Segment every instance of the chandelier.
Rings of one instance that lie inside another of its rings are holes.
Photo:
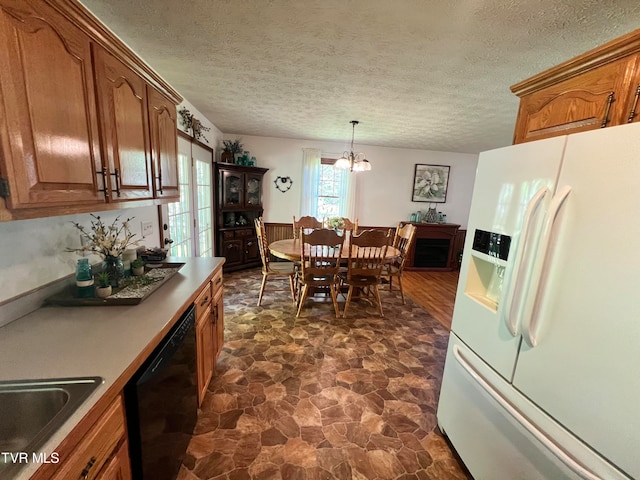
[[[353,149],[355,126],[360,122],[356,120],[349,121],[353,126],[351,145],[351,149],[349,152],[345,151],[339,159],[335,162],[334,167],[339,169],[350,170],[351,172],[366,171],[371,171],[371,163],[365,158],[365,154],[361,152],[356,154],[355,155]]]

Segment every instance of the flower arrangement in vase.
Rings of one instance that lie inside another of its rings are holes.
[[[90,228],[85,227],[77,222],[72,222],[75,227],[80,233],[83,245],[79,248],[67,248],[66,251],[84,254],[95,254],[100,255],[103,259],[102,270],[108,272],[111,286],[117,287],[120,281],[124,276],[124,267],[121,255],[129,246],[137,244],[138,240],[134,240],[136,234],[132,233],[130,229],[130,222],[133,218],[127,218],[125,221],[119,222],[119,216],[114,219],[112,223],[108,225],[103,222],[100,216],[90,214],[93,219]]]
[[[327,221],[328,226],[336,231],[343,228],[344,226],[344,221],[342,217],[330,217]]]
[[[223,140],[223,150],[221,156],[221,161],[227,163],[234,163],[235,155],[243,152],[243,146],[240,142],[241,138],[234,140]]]

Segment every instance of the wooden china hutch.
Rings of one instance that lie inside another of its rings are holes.
[[[226,257],[224,271],[230,271],[253,267],[261,265],[261,259],[253,220],[263,215],[262,190],[263,176],[269,169],[223,163],[216,163],[216,183],[218,187],[217,204],[217,255]]]

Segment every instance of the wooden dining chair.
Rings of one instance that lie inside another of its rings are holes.
[[[300,230],[302,227],[307,233],[312,229],[323,228],[322,222],[311,216],[302,216],[297,221],[295,216],[293,216],[293,238],[295,239],[299,238]]]
[[[342,217],[343,221],[343,230],[347,231],[347,230],[351,232],[351,234],[357,234],[358,232],[358,220],[352,221],[348,218],[344,217]]]
[[[351,236],[349,248],[348,260],[346,272],[342,271],[339,276],[343,285],[348,286],[348,290],[343,315],[346,319],[347,311],[353,298],[364,298],[368,300],[372,293],[376,300],[380,316],[384,316],[378,285],[380,284],[381,274],[385,259],[387,249],[392,240],[392,232],[390,228],[387,232],[380,230],[366,230],[358,234]]]
[[[262,281],[257,305],[260,307],[268,278],[272,276],[288,276],[293,302],[296,303],[296,270],[293,262],[271,262],[270,255],[263,219],[260,217],[254,220],[260,253],[262,261],[262,273],[263,277]]]
[[[345,238],[331,229],[315,229],[308,233],[301,229],[300,253],[301,261],[299,277],[299,282],[301,289],[298,300],[298,309],[295,317],[299,317],[310,290],[315,290],[323,288],[329,290],[337,319],[340,315],[337,299],[337,289],[339,281],[337,276],[340,265],[342,250]]]
[[[408,223],[403,226],[402,223],[398,223],[393,242],[393,246],[400,251],[400,255],[391,262],[384,265],[382,270],[381,277],[388,279],[389,285],[389,290],[392,291],[393,278],[397,278],[403,306],[405,304],[405,300],[402,283],[402,276],[405,265],[408,259],[409,251],[414,241],[417,228],[413,225]]]

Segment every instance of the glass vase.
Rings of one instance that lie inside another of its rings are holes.
[[[78,259],[76,270],[76,296],[79,298],[90,298],[94,296],[94,281],[91,267],[87,258]]]
[[[113,287],[118,287],[121,281],[124,277],[124,265],[121,256],[106,256],[102,263],[102,271],[109,273],[110,285]]]

